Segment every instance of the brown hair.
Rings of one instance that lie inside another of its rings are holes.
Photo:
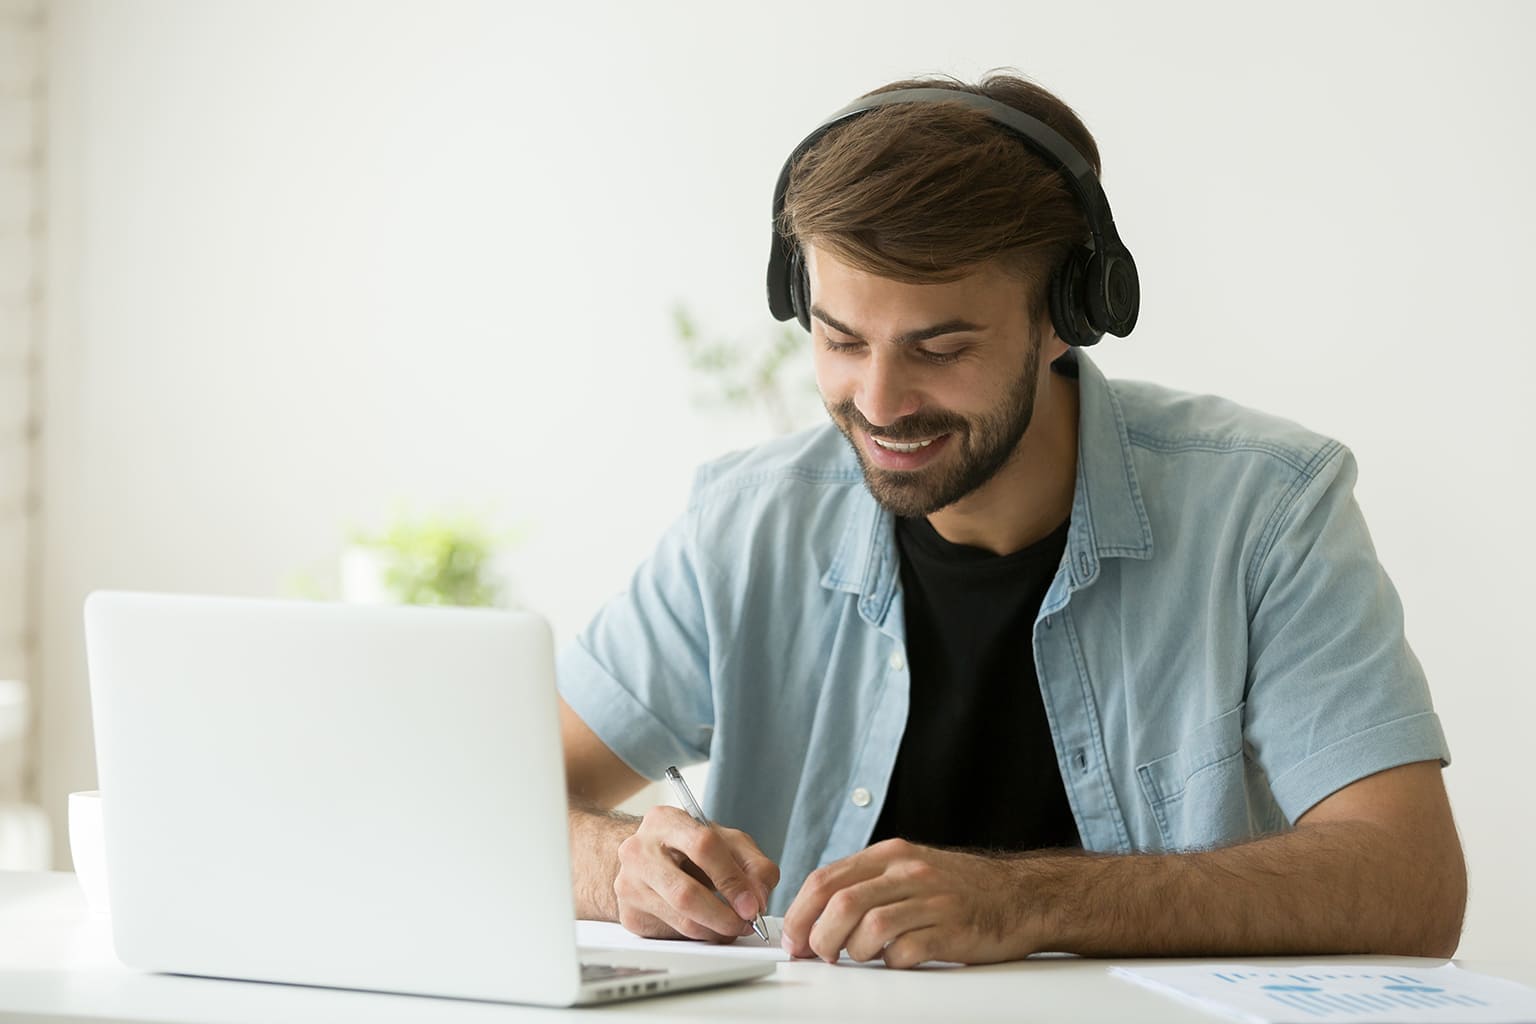
[[[924,103],[880,107],[832,129],[794,162],[779,228],[801,246],[813,244],[853,267],[887,278],[915,283],[952,281],[995,258],[1032,285],[1031,310],[1043,311],[1045,281],[1074,245],[1088,241],[1089,231],[1077,200],[1054,165],[978,110],[960,105]],[[1017,75],[992,72],[974,86],[949,77],[904,80],[886,85],[866,95],[912,88],[943,88],[983,95],[1036,117],[1065,137],[1098,172],[1100,155],[1092,135],[1068,106],[1045,89]]]

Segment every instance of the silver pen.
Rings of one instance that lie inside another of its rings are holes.
[[[678,769],[674,765],[665,769],[665,776],[672,786],[685,811],[698,823],[709,828],[713,826],[694,796]],[[753,930],[766,944],[769,940],[766,923],[760,913],[750,923]],[[729,907],[729,902],[724,895],[716,891],[717,897]]]

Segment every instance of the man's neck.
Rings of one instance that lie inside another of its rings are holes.
[[[1005,555],[1019,551],[1050,535],[1070,514],[1076,485],[1078,424],[1078,385],[1075,379],[1064,374],[1047,371],[1048,382],[1038,397],[1032,422],[1011,459],[989,482],[966,498],[927,517],[943,539]]]

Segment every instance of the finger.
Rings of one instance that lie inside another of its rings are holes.
[[[695,821],[679,808],[658,805],[646,813],[634,839],[644,846],[647,857],[647,875],[668,906],[685,912],[693,920],[709,928],[715,935],[735,936],[746,919],[713,895],[718,889],[717,880],[712,877],[711,866],[718,873],[740,872],[725,842],[714,830]],[[685,871],[698,881],[695,886],[684,886],[679,877]],[[664,864],[648,859],[658,855],[670,863]],[[712,897],[708,900],[701,899],[699,886]],[[730,865],[730,870],[722,871],[721,863]]]
[[[674,922],[674,914],[707,930],[708,934],[692,936],[712,941],[731,940],[740,935],[747,926],[743,918],[731,907],[724,902],[707,879],[701,880],[679,867],[669,856],[662,854],[660,860],[667,866],[657,868],[652,878],[652,890],[668,910],[661,915],[670,922]]]
[[[899,969],[909,969],[931,960],[944,958],[940,953],[942,938],[941,930],[936,927],[925,927],[906,932],[895,939],[885,947],[883,959],[888,967]]]
[[[885,901],[867,910],[843,941],[843,947],[851,959],[860,962],[868,962],[884,957],[888,947],[904,934],[938,924],[940,917],[929,900],[924,900],[909,892],[904,899]]]
[[[688,871],[697,869],[681,854],[664,844],[667,829],[650,823],[642,823],[641,829],[622,843],[619,849],[620,869],[613,884],[620,906],[658,918],[686,937],[704,940],[732,939],[741,933],[744,922],[732,909],[722,904],[708,881],[696,879]]]
[[[816,955],[809,942],[812,929],[825,910],[827,903],[836,893],[882,872],[889,854],[880,844],[817,869],[808,876],[785,914],[782,944],[793,956],[806,957]]]
[[[756,881],[747,871],[729,840],[718,829],[685,818],[686,824],[680,822],[664,836],[667,844],[683,855],[704,873],[711,888],[721,894],[739,922],[751,920],[764,906]]]
[[[645,866],[637,864],[632,852],[623,863],[614,883],[619,923],[635,934],[652,938],[687,938],[707,941],[711,934],[708,929],[679,915],[675,909],[668,906],[655,890],[649,877],[650,873]]]
[[[780,870],[777,864],[763,852],[757,844],[747,833],[735,829],[721,828],[720,831],[746,874],[758,903],[753,915],[767,912],[769,897],[780,881]]]
[[[708,941],[714,933],[699,923],[688,918],[672,907],[656,892],[650,870],[631,862],[623,865],[615,879],[614,886],[619,922],[628,930],[639,935],[656,938],[685,938]]]
[[[731,942],[746,925],[708,889],[672,865],[667,878],[648,877],[645,882],[619,894],[620,911],[656,919],[682,937],[707,942]],[[631,931],[639,931],[626,923]]]
[[[671,855],[678,867],[715,895],[722,907],[733,910],[724,901],[724,896],[714,889],[713,885],[705,873],[680,853],[672,850]],[[743,935],[747,934],[752,930],[750,924],[747,920],[738,918],[739,929],[738,934]]]
[[[909,888],[905,883],[889,874],[882,875],[851,885],[830,896],[822,914],[812,927],[808,942],[814,952],[829,963],[837,962],[845,947],[855,960],[866,961],[878,957],[890,935],[874,938],[875,929],[866,928],[857,949],[851,943],[870,915],[876,915],[876,924],[883,924],[890,919],[893,908],[908,902]]]

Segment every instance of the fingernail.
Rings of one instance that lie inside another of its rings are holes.
[[[749,893],[741,893],[736,898],[733,904],[735,911],[744,919],[751,919],[757,914],[757,902]]]

